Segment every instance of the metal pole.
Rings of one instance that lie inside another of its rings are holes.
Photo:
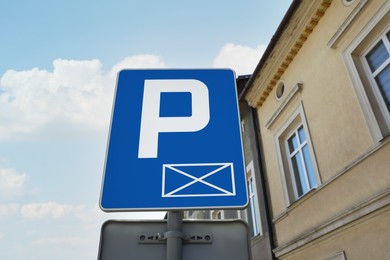
[[[167,260],[181,260],[182,250],[182,241],[183,237],[182,232],[182,212],[178,211],[169,211],[167,217],[167,232],[165,233],[167,238],[167,248],[166,246],[167,251],[166,252]]]

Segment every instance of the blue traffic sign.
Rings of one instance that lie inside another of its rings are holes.
[[[103,179],[100,206],[105,211],[173,210],[216,208],[243,208],[248,203],[246,186],[236,88],[234,71],[226,69],[191,69],[187,70],[153,69],[124,70],[119,73],[118,77]]]

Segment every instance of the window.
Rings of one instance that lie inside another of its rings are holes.
[[[302,124],[293,133],[286,143],[287,147],[286,149],[288,152],[288,159],[290,168],[291,176],[294,182],[295,194],[296,199],[309,191],[313,188],[317,186],[312,162],[309,150],[305,132]]]
[[[280,101],[282,98],[285,91],[285,85],[283,81],[279,81],[276,88],[275,95],[277,100]]]
[[[360,31],[343,53],[344,59],[354,88],[356,93],[368,126],[373,138],[377,143],[390,134],[390,25],[390,3],[388,0]]]
[[[246,167],[247,177],[248,194],[249,202],[248,206],[244,212],[239,212],[239,217],[245,220],[249,224],[251,237],[254,237],[258,235],[262,235],[262,231],[260,218],[259,203],[258,201],[256,185],[254,173],[254,165],[252,160]]]
[[[285,199],[287,206],[294,202],[314,188],[318,186],[320,180],[316,165],[314,154],[307,129],[307,126],[304,115],[303,107],[301,104],[292,114],[275,135],[275,139],[277,150],[277,155],[281,176]]]
[[[343,4],[346,6],[350,5],[355,1],[353,0],[343,0]]]
[[[368,50],[368,53],[364,57],[364,62],[366,70],[369,76],[370,81],[373,86],[373,91],[375,96],[379,103],[381,109],[383,114],[387,115],[386,119],[389,119],[390,107],[390,31],[380,37],[379,41],[373,47]]]

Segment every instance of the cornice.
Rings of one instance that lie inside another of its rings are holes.
[[[322,0],[320,1],[302,1],[302,2],[284,29],[278,40],[274,46],[269,46],[273,49],[271,54],[265,62],[263,66],[254,77],[256,77],[245,97],[251,107],[261,107],[273,89],[308,38],[320,20],[324,15],[332,0]]]
[[[327,222],[319,226],[307,233],[303,234],[299,237],[285,244],[279,246],[273,250],[277,258],[288,254],[312,243],[319,238],[329,236],[337,230],[350,228],[351,226],[356,225],[360,221],[364,221],[369,215],[380,214],[389,210],[390,200],[390,190],[385,191],[367,199],[367,200],[348,209],[339,215]]]

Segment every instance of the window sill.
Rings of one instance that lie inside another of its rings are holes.
[[[265,238],[264,234],[258,234],[258,235],[251,237],[250,240],[251,245],[254,245],[260,242]]]
[[[317,192],[318,188],[318,187],[312,189],[297,199],[288,206],[287,207],[285,211],[276,217],[272,220],[275,224],[279,222],[283,219],[289,215],[289,213],[303,203]]]

